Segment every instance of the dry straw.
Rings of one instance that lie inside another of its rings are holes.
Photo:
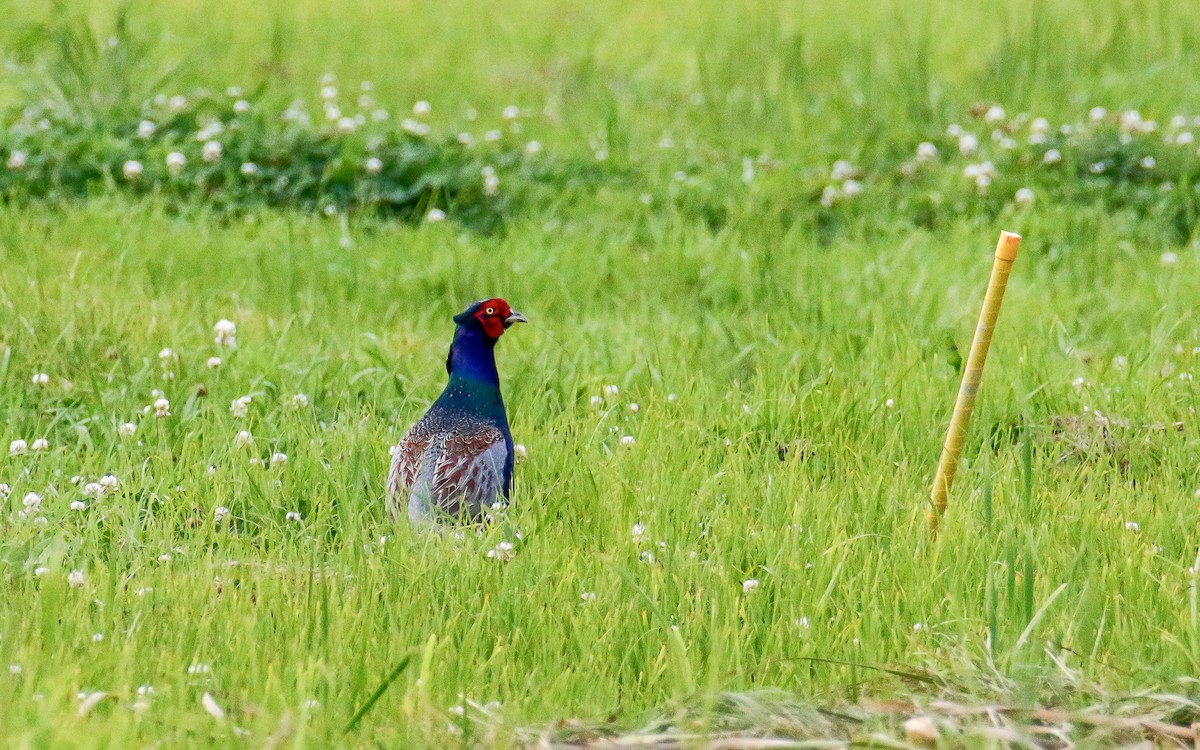
[[[946,436],[935,479],[931,491],[931,506],[927,514],[931,529],[936,534],[941,517],[946,510],[949,492],[953,483],[968,430],[990,344],[1013,263],[1017,255],[1021,237],[1014,233],[1002,231],[995,252],[993,268],[952,417]]]

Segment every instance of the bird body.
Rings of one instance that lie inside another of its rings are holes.
[[[495,298],[474,303],[453,319],[458,324],[446,363],[449,379],[445,389],[421,419],[410,428],[394,453],[387,483],[389,512],[396,518],[406,500],[411,522],[423,526],[450,520],[477,522],[494,503],[507,500],[511,491],[514,461],[513,441],[501,393],[494,354],[495,345],[503,331],[516,322],[527,322],[523,314],[513,311],[505,300]]]

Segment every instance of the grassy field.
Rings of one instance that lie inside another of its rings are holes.
[[[566,161],[602,162],[621,179],[547,190],[489,235],[458,226],[266,209],[235,216],[104,191],[85,201],[0,204],[0,440],[26,443],[0,455],[7,509],[0,527],[0,674],[0,737],[12,747],[252,746],[507,747],[584,728],[662,731],[661,715],[700,733],[744,722],[768,734],[781,728],[749,705],[845,706],[865,696],[1107,706],[1144,691],[1176,695],[1186,715],[1200,699],[1200,619],[1197,602],[1200,484],[1196,372],[1200,367],[1200,244],[1187,216],[1039,195],[917,222],[873,165],[897,163],[981,102],[1073,124],[1098,105],[1159,120],[1200,115],[1200,34],[1193,2],[880,4],[551,2],[330,5],[215,1],[132,6],[131,23],[149,51],[128,74],[135,89],[174,69],[162,93],[264,83],[281,102],[315,93],[327,70],[349,91],[370,79],[376,100],[400,113],[428,99],[436,129],[501,128],[503,106],[521,107],[525,137]],[[388,521],[382,498],[389,448],[441,390],[454,312],[484,296],[503,295],[533,322],[504,336],[498,359],[516,440],[527,447],[508,517],[479,534],[424,536]],[[1000,228],[1024,234],[962,470],[939,538],[925,527],[926,496]],[[10,1],[0,44],[22,70],[57,54],[29,30],[51,11]],[[816,194],[837,159],[864,166],[862,200],[822,214]],[[237,348],[213,341],[218,320],[236,323]],[[91,21],[103,37],[114,9],[97,3]],[[25,95],[11,76],[0,93],[11,104]],[[515,544],[511,561],[488,556],[504,540]],[[253,399],[244,418],[229,408],[242,395]],[[863,725],[897,735],[892,719]]]

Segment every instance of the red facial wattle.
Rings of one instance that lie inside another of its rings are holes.
[[[486,335],[490,338],[497,339],[503,334],[505,327],[505,321],[511,314],[511,308],[505,300],[497,298],[482,303],[474,315],[481,325]]]

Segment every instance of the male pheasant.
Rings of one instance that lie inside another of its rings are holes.
[[[388,507],[393,518],[400,516],[403,501],[407,501],[409,518],[414,524],[424,526],[446,521],[479,522],[490,505],[510,497],[514,462],[514,445],[500,390],[494,348],[502,333],[513,324],[528,320],[502,299],[494,298],[474,303],[453,318],[457,326],[447,359],[448,385],[424,416],[411,427],[394,453],[387,483]]]

